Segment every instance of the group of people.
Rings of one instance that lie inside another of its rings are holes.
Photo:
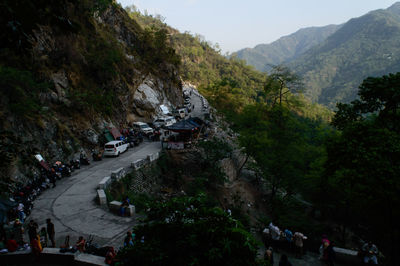
[[[297,232],[293,233],[290,229],[286,229],[283,231],[280,230],[278,226],[274,225],[272,221],[268,227],[267,244],[270,245],[275,249],[281,248],[284,244],[288,250],[294,250],[296,257],[301,258],[303,251],[304,242],[307,238],[303,233]]]
[[[51,221],[51,219],[46,219],[47,226],[43,227],[39,230],[38,224],[34,220],[30,220],[26,227],[29,239],[29,243],[24,240],[25,229],[22,222],[17,218],[14,222],[11,231],[8,235],[4,230],[1,235],[0,246],[0,253],[14,252],[18,250],[25,250],[29,248],[31,249],[33,254],[37,255],[42,251],[44,247],[55,247],[55,242],[54,238],[55,234],[54,225]],[[50,246],[48,240],[52,241]]]
[[[298,258],[302,258],[304,242],[307,238],[303,233],[299,232],[294,233],[288,229],[281,231],[278,226],[274,225],[272,221],[264,231],[266,234],[266,243],[267,249],[263,258],[272,265],[273,263],[273,250],[277,250],[285,246],[286,250],[294,250],[295,256]],[[321,240],[321,244],[319,249],[320,253],[320,259],[324,265],[333,266],[336,258],[333,241],[329,240],[327,236],[323,235]],[[377,265],[378,263],[377,257],[378,253],[377,247],[371,242],[367,242],[361,247],[360,253],[364,264],[372,264]],[[291,265],[287,263],[278,265]],[[287,257],[282,259],[286,261]]]
[[[266,250],[264,257],[265,261],[271,265],[273,265],[273,251],[284,247],[288,250],[294,250],[296,257],[301,258],[303,252],[304,240],[308,238],[303,233],[299,232],[293,233],[290,229],[286,229],[282,232],[279,227],[272,222],[268,225],[268,229],[263,230],[266,235],[266,243],[268,247]],[[288,266],[293,265],[289,261],[286,254],[282,254],[279,263],[280,266]]]

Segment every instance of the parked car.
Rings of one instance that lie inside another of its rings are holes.
[[[155,120],[154,120],[153,124],[155,128],[161,128],[170,126],[176,123],[176,119],[174,117],[170,116],[165,116],[167,117],[160,117]]]
[[[172,116],[168,116],[167,118],[167,122],[169,125],[167,126],[175,124],[177,122],[176,119]]]
[[[126,140],[126,141],[129,145],[129,147],[132,147],[137,146],[143,141],[143,137],[140,135],[129,135]]]
[[[181,108],[179,109],[175,109],[173,112],[174,117],[180,118],[184,119],[187,113],[187,112],[186,108]]]
[[[104,149],[104,156],[119,156],[119,155],[127,150],[129,145],[128,143],[123,143],[125,142],[119,140],[117,141],[112,141],[105,144]]]
[[[153,128],[150,127],[147,123],[139,122],[134,122],[132,126],[135,131],[140,132],[141,132],[146,135],[153,134],[154,132]]]

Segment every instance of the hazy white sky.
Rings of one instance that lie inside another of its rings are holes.
[[[391,6],[397,0],[246,0],[126,0],[116,0],[124,7],[134,4],[142,11],[147,10],[149,14],[159,14],[166,18],[166,23],[182,32],[186,31],[203,35],[205,39],[214,43],[218,43],[224,52],[232,52],[247,47],[252,47],[261,43],[269,43],[294,32],[301,28],[313,26],[320,26],[343,23],[354,17],[360,16],[370,11]]]

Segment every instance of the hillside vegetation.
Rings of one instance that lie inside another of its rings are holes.
[[[246,105],[265,100],[265,92],[268,75],[257,70],[253,67],[246,64],[245,60],[240,60],[236,57],[227,58],[220,53],[218,46],[206,41],[201,35],[193,35],[187,32],[182,33],[164,23],[163,18],[159,15],[154,16],[142,14],[134,5],[126,8],[128,14],[138,22],[143,27],[152,31],[165,30],[168,34],[170,44],[181,58],[180,71],[182,79],[197,86],[200,92],[220,111],[225,111],[225,114],[233,112],[240,112]],[[298,94],[298,101],[302,103],[303,108],[300,112],[304,115],[315,118],[321,116],[328,121],[330,117],[330,112],[323,107],[316,104],[312,104],[305,98]]]
[[[304,79],[306,97],[317,103],[323,104],[333,109],[337,102],[349,102],[357,98],[357,89],[362,80],[370,76],[380,76],[391,72],[395,74],[400,68],[400,53],[399,49],[400,31],[400,2],[385,10],[376,10],[358,18],[351,19],[347,23],[340,25],[331,25],[324,27],[317,27],[302,29],[288,36],[283,37],[270,44],[261,44],[252,49],[243,49],[233,55],[263,71],[271,71],[270,64],[274,65],[285,64]]]
[[[168,89],[163,92],[171,102],[178,104],[181,97],[181,86],[178,74],[180,58],[168,44],[165,32],[151,32],[144,29],[127,15],[125,11],[111,0],[96,1],[92,0],[33,1],[27,2],[9,0],[0,2],[1,11],[0,82],[1,90],[0,111],[1,122],[0,141],[0,150],[2,165],[2,178],[8,180],[23,175],[25,166],[34,162],[33,154],[40,153],[48,160],[60,160],[69,158],[82,148],[94,147],[99,144],[89,136],[101,137],[105,125],[126,123],[128,117],[148,119],[154,111],[135,94],[137,88],[144,82],[151,81],[159,87]]]
[[[323,43],[309,50],[299,58],[289,64],[294,71],[303,77],[307,88],[306,95],[314,101],[333,107],[339,102],[349,102],[357,97],[357,88],[361,81],[369,76],[380,76],[387,73],[396,72],[400,69],[400,20],[399,13],[396,7],[399,5],[395,5],[387,10],[379,10],[371,12],[359,18],[352,19],[344,25]]]
[[[260,44],[252,48],[244,48],[230,55],[246,61],[250,65],[254,66],[257,70],[266,72],[271,70],[272,66],[277,65],[294,60],[311,48],[323,42],[332,34],[339,29],[341,25],[330,25],[323,27],[312,27],[301,29],[294,33],[283,37],[269,44]]]

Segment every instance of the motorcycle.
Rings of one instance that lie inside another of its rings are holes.
[[[61,173],[62,177],[70,177],[71,175],[71,169],[66,165],[62,165],[61,169]]]
[[[102,153],[97,151],[98,150],[94,150],[93,149],[92,154],[93,161],[101,161],[102,159]]]
[[[75,169],[80,169],[80,160],[76,159],[78,160],[71,160],[70,165],[71,163],[71,166]]]
[[[89,159],[84,155],[82,153],[80,156],[80,164],[85,165],[90,165]]]
[[[101,247],[97,244],[92,242],[94,238],[91,234],[85,244],[85,251],[86,253],[98,256],[105,257],[110,247],[111,246],[107,246]]]

